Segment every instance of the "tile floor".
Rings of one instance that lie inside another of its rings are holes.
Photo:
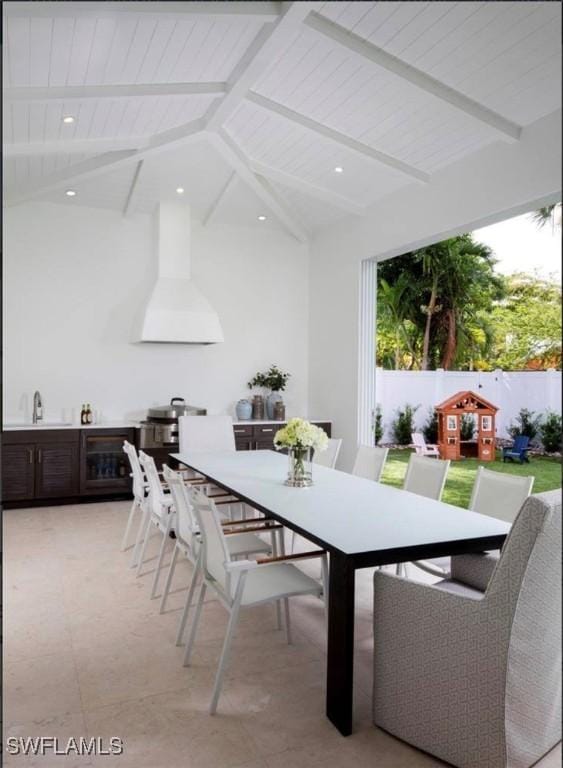
[[[214,601],[206,605],[192,667],[182,668],[182,648],[174,647],[175,631],[189,573],[187,562],[179,567],[167,610],[159,615],[159,601],[148,599],[157,542],[155,538],[146,576],[137,579],[129,566],[130,554],[117,551],[129,508],[126,502],[8,511],[4,513],[4,739],[10,736],[53,736],[65,743],[70,736],[123,738],[123,756],[41,757],[4,756],[5,766],[99,766],[130,768],[357,768],[429,768],[444,765],[373,727],[370,721],[371,654],[371,573],[360,572],[357,591],[356,719],[354,735],[344,740],[324,717],[324,680],[325,652],[322,604],[312,597],[292,600],[293,644],[289,647],[276,627],[273,609],[269,606],[244,611],[217,716],[206,714],[227,613]],[[538,764],[542,768],[554,768],[562,763],[560,746]]]

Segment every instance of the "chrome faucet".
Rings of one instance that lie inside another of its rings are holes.
[[[33,416],[32,420],[34,424],[36,424],[43,419],[42,402],[41,396],[39,391],[35,391],[33,398]]]

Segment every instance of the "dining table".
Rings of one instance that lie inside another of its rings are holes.
[[[500,520],[335,469],[313,465],[313,486],[303,488],[286,486],[288,457],[271,450],[248,451],[184,452],[170,454],[172,458],[257,510],[329,552],[328,631],[326,679],[326,715],[343,736],[352,734],[355,595],[355,571],[360,569],[474,552],[500,549],[510,528],[509,524]]]

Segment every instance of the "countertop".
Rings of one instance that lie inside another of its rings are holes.
[[[41,423],[37,424],[9,422],[3,425],[3,431],[19,431],[28,430],[32,431],[41,430],[48,430],[107,429],[135,428],[139,426],[138,422],[128,422],[110,421],[106,423],[99,423],[84,425],[77,423],[71,423],[51,422],[47,421],[43,424]]]
[[[102,429],[139,428],[140,422],[114,421],[109,421],[106,423],[99,423],[84,425],[72,423],[51,422],[47,421],[44,423],[35,424],[28,423],[6,422],[3,426],[3,431],[43,430]],[[243,420],[233,421],[233,426],[274,425],[280,425],[288,422],[288,418],[284,422],[272,420],[250,420]],[[330,419],[311,419],[311,421],[319,423],[332,423]]]

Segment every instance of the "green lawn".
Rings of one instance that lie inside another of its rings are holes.
[[[535,480],[532,492],[536,493],[554,489],[561,487],[561,460],[556,458],[531,456],[529,464],[503,463],[497,451],[497,458],[495,462],[481,463],[489,469],[515,475],[533,475]],[[442,500],[455,505],[466,508],[469,503],[472,488],[479,463],[477,459],[465,458],[451,463]],[[411,450],[390,450],[383,474],[382,481],[393,486],[402,487],[404,477]]]

